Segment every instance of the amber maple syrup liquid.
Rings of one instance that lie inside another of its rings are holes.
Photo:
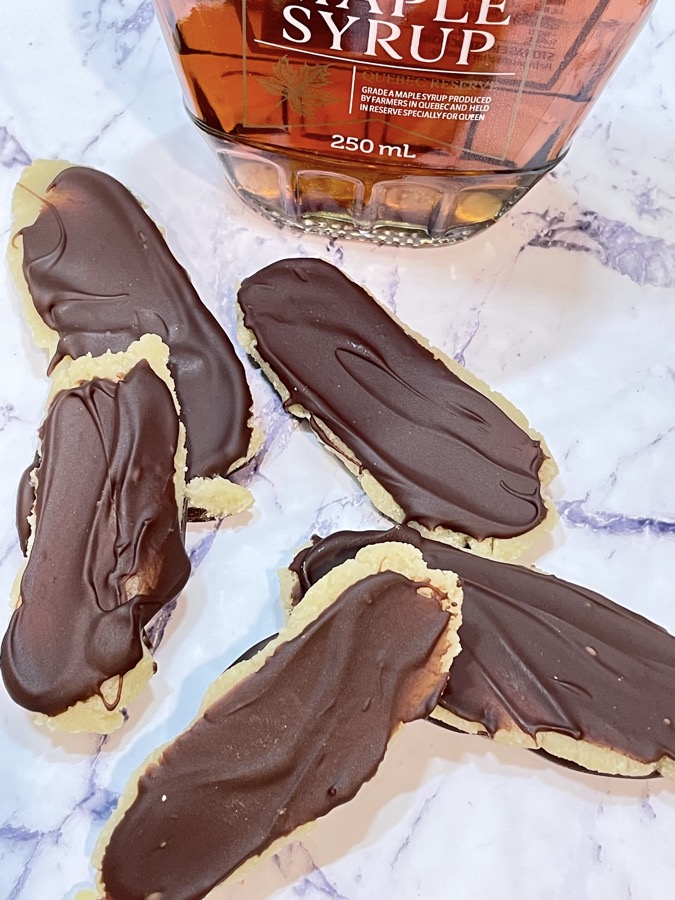
[[[645,19],[653,0],[370,0],[200,0],[157,0],[158,12],[183,83],[189,111],[220,154],[232,183],[247,202],[273,218],[324,234],[368,237],[387,243],[427,244],[460,241],[493,223],[562,158],[572,136]]]

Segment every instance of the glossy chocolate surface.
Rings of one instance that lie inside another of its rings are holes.
[[[173,256],[158,229],[129,191],[112,177],[89,168],[69,167],[57,176],[47,190],[44,205],[36,223],[23,229],[24,274],[38,314],[60,337],[49,371],[65,356],[99,355],[108,350],[121,351],[145,333],[157,333],[170,348],[170,367],[187,432],[188,477],[225,475],[233,464],[247,455],[252,432],[248,424],[252,401],[242,365],[222,328],[199,298],[187,274]]]
[[[349,587],[297,637],[281,645],[256,673],[250,674],[208,708],[204,715],[162,752],[158,761],[140,777],[137,797],[114,831],[103,858],[102,875],[109,900],[135,900],[152,896],[175,900],[200,898],[252,856],[258,855],[276,840],[352,798],[363,783],[375,775],[390,736],[400,723],[426,716],[435,705],[447,678],[437,673],[449,616],[441,607],[438,598],[417,594],[417,585],[397,573],[385,572],[367,577]]]
[[[239,295],[245,326],[255,334],[258,351],[291,395],[287,405],[298,404],[310,413],[310,425],[325,443],[332,443],[321,424],[326,425],[403,509],[406,522],[414,521],[432,530],[439,526],[477,538],[518,536],[530,530],[545,518],[538,473],[544,458],[543,450],[494,403],[455,375],[427,349],[412,338],[361,288],[328,263],[311,259],[292,259],[273,264],[243,282]]]
[[[464,594],[460,640],[463,648],[453,665],[448,686],[439,705],[466,721],[480,723],[488,734],[517,728],[533,737],[540,731],[554,731],[617,751],[641,762],[652,763],[665,756],[675,759],[675,638],[653,623],[590,590],[523,567],[496,562],[423,538],[410,528],[396,528],[389,531],[341,532],[316,541],[312,547],[301,551],[290,566],[299,579],[295,603],[313,583],[333,567],[354,556],[361,547],[382,541],[401,540],[420,548],[429,567],[451,570],[460,576]]]
[[[28,562],[20,586],[21,605],[14,611],[2,644],[0,663],[7,690],[15,701],[29,710],[54,715],[98,693],[104,680],[130,671],[143,655],[143,629],[155,613],[178,594],[188,579],[191,565],[185,553],[174,488],[174,459],[178,438],[178,422],[170,390],[145,362],[140,362],[118,384],[100,378],[56,395],[41,430],[41,457],[37,475],[36,530]]]

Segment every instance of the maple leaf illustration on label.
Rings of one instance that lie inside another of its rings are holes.
[[[272,70],[271,76],[257,78],[258,82],[269,92],[281,96],[277,106],[285,99],[293,111],[306,118],[311,118],[319,108],[337,102],[340,98],[327,89],[330,84],[329,73],[331,68],[326,65],[311,65],[307,64],[292,66],[287,56],[282,56]]]

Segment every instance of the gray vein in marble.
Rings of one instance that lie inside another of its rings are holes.
[[[419,826],[426,816],[429,810],[439,793],[440,787],[429,796],[424,799],[419,811],[413,820],[406,836],[402,844],[398,847],[390,865],[391,871],[393,872],[408,848]]]
[[[675,37],[675,28],[669,32],[659,41],[655,45],[655,49],[661,49],[669,41]],[[650,31],[654,32],[654,23],[650,20],[648,24]]]
[[[604,266],[630,278],[635,284],[671,288],[675,286],[675,245],[641,233],[626,223],[604,217],[593,211],[573,208],[567,213],[530,213],[541,220],[544,228],[529,241],[526,246],[545,249],[558,248],[573,252],[589,253]],[[570,215],[574,217],[573,221],[568,220]]]
[[[587,527],[593,531],[619,535],[629,535],[648,532],[660,536],[666,536],[675,535],[675,522],[644,516],[629,516],[618,513],[586,509],[588,496],[583,499],[568,501],[560,501],[557,506],[560,517],[571,525],[577,527]]]
[[[123,108],[114,114],[97,132],[85,145],[82,149],[82,155],[84,156],[100,142],[114,126],[118,121],[122,117],[127,113],[127,109]]]
[[[340,269],[342,269],[344,265],[344,250],[341,244],[335,239],[330,239],[326,245],[326,249],[328,257],[328,261]]]
[[[1,567],[10,556],[18,545],[18,542],[14,534],[13,540],[0,551],[0,565]]]
[[[8,130],[5,126],[0,126],[0,164],[6,168],[11,168],[14,166],[26,166],[31,164],[31,158],[18,141]]]

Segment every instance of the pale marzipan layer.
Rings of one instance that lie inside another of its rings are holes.
[[[644,763],[633,759],[613,749],[593,744],[585,740],[578,740],[558,732],[544,731],[537,733],[535,739],[518,729],[511,730],[501,729],[494,734],[495,742],[533,750],[541,749],[556,757],[576,764],[592,772],[629,777],[644,777],[656,771],[668,779],[675,779],[675,761],[668,757],[663,757],[652,763]],[[437,705],[430,717],[468,734],[486,735],[485,727],[479,723],[467,721]]]
[[[23,239],[18,233],[22,229],[34,224],[44,206],[44,198],[51,183],[61,172],[74,164],[63,160],[37,160],[24,170],[13,194],[12,207],[12,237],[9,244],[7,256],[9,267],[20,298],[23,314],[29,326],[34,342],[53,356],[58,343],[58,333],[47,326],[35,309],[23,272]],[[190,481],[185,494],[191,507],[201,509],[206,518],[219,518],[240,513],[253,505],[253,497],[245,488],[231,483],[225,477],[217,476],[211,479],[197,478]],[[259,451],[263,442],[262,432],[252,416],[248,423],[253,431],[246,456],[236,461],[230,466],[229,473],[239,469]],[[70,363],[70,357],[66,357],[60,365]]]
[[[551,498],[543,496],[547,514],[543,521],[525,534],[509,539],[491,538],[479,540],[467,535],[439,527],[431,530],[413,521],[407,522],[425,537],[463,549],[467,547],[479,555],[506,561],[518,559],[553,528],[557,520],[557,512]],[[558,470],[541,435],[531,429],[524,415],[502,396],[439,350],[431,346],[425,338],[409,329],[386,309],[381,307],[399,327],[418,343],[426,348],[454,374],[493,402],[517,425],[533,439],[541,444],[545,459],[539,471],[539,477],[543,495]],[[320,418],[313,416],[314,420],[331,443],[321,441],[328,450],[334,454],[357,479],[377,509],[396,523],[405,523],[405,512],[387,490],[364,468],[351,449],[346,446]],[[255,334],[245,326],[243,312],[237,301],[238,339],[248,354],[258,363],[285,404],[290,398],[289,392],[268,363],[259,354]],[[288,411],[299,418],[311,418],[310,413],[299,404],[287,406]]]
[[[157,335],[145,335],[138,341],[133,343],[126,351],[114,354],[109,352],[100,357],[85,356],[74,360],[64,360],[54,372],[47,409],[57,394],[98,377],[118,382],[141,360],[147,360],[153,370],[167,385],[171,391],[177,413],[179,409],[171,376],[167,367],[169,350]],[[114,710],[108,710],[100,697],[95,695],[85,701],[80,701],[56,716],[36,715],[35,722],[60,731],[108,734],[121,727],[125,720],[122,710],[140,695],[154,672],[154,664],[149,650],[145,647],[143,656],[134,668],[123,675],[120,699]],[[179,522],[181,521],[185,494],[185,476],[186,456],[184,427],[179,423],[179,435],[174,464],[174,481]],[[34,509],[29,518],[30,535],[24,562],[14,584],[12,595],[13,605],[16,609],[21,603],[20,592],[21,579],[31,553],[36,520]],[[101,691],[108,702],[113,703],[119,692],[119,676],[115,676],[102,683]]]
[[[282,632],[251,659],[243,661],[227,670],[207,689],[195,721],[202,717],[208,708],[247,678],[259,670],[280,646],[292,640],[300,634],[349,587],[367,577],[383,571],[398,572],[412,580],[432,585],[444,594],[441,605],[453,614],[439,644],[444,649],[438,660],[438,673],[447,672],[460,647],[457,631],[461,623],[462,593],[454,573],[428,569],[420,552],[410,545],[392,542],[375,545],[361,549],[356,557],[335,568],[309,590],[302,602],[292,612]],[[105,897],[105,891],[100,879],[100,871],[105,849],[115,828],[136,798],[139,778],[158,761],[169,742],[151,753],[131,777],[129,784],[120,799],[117,808],[103,830],[94,851],[93,860],[98,876],[96,897]],[[306,823],[287,836],[280,838],[258,856],[251,857],[219,886],[240,881],[253,866],[273,855],[286,843],[296,840],[310,828],[313,823]]]
[[[253,504],[253,498],[250,492],[244,487],[221,477],[208,478],[194,477],[187,485],[186,494],[189,506],[194,509],[203,510],[208,518],[220,518],[236,515],[249,509]]]

